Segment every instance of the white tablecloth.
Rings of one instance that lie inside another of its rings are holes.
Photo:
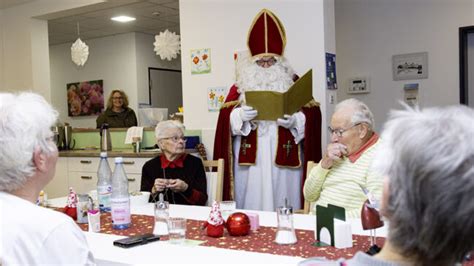
[[[186,246],[169,244],[165,241],[160,241],[141,246],[126,249],[113,246],[112,242],[117,239],[123,238],[123,236],[85,232],[90,247],[98,263],[106,265],[117,264],[191,264],[195,265],[224,264],[269,264],[274,265],[278,264],[295,265],[304,258],[299,257],[283,256],[252,252],[241,251],[210,247],[196,246]],[[170,217],[182,217],[197,220],[207,220],[210,211],[210,207],[179,205],[170,205]],[[315,230],[316,226],[316,218],[312,215],[294,214],[294,225],[296,229]],[[250,211],[259,214],[260,225],[265,226],[277,226],[276,212]],[[153,216],[153,203],[140,206],[132,206],[131,211],[134,214],[140,214]],[[368,231],[363,230],[359,219],[350,219],[353,234],[368,235]],[[66,203],[66,198],[49,199],[49,204],[54,207],[64,207]],[[377,230],[377,236],[386,236],[386,226]]]

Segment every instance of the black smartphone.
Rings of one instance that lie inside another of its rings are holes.
[[[143,245],[152,242],[157,241],[161,238],[157,235],[156,235],[149,233],[150,234],[139,235],[116,240],[113,243],[114,246],[116,246],[124,248],[128,248],[139,245]]]

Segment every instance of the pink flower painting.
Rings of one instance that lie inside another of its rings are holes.
[[[68,111],[68,115],[73,117],[76,116],[84,116],[99,115],[104,108],[103,84],[103,80],[93,80],[95,81],[90,81],[71,83],[67,84],[67,93]]]

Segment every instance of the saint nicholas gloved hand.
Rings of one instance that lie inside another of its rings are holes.
[[[249,106],[242,106],[239,111],[239,115],[244,122],[249,121],[255,118],[258,114],[257,110],[256,110]]]
[[[289,115],[285,114],[284,117],[285,118],[278,118],[276,122],[277,122],[277,125],[281,126],[288,129],[293,128],[296,126],[297,119],[295,115]]]

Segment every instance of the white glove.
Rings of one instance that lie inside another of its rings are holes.
[[[295,116],[293,115],[288,115],[286,114],[285,113],[284,118],[278,118],[276,122],[277,122],[277,125],[281,126],[288,129],[293,128],[296,126],[296,122],[297,120]]]
[[[240,108],[239,115],[244,122],[249,121],[255,118],[256,117],[258,113],[257,110],[256,110],[249,106],[243,106]]]

